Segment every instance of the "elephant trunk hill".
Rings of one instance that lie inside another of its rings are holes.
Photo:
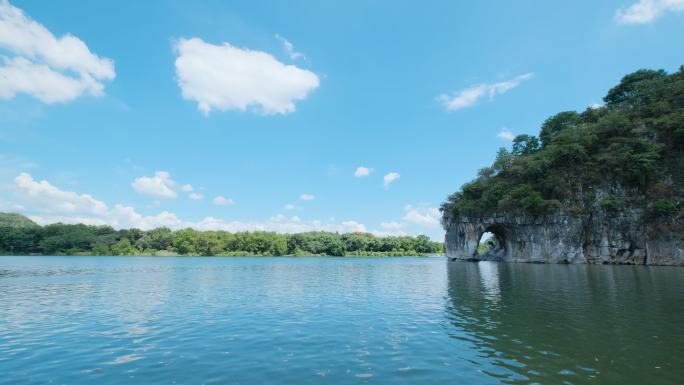
[[[641,70],[626,76],[604,98],[604,106],[588,109],[581,113],[566,111],[552,116],[543,123],[539,136],[520,135],[515,138],[511,150],[500,149],[492,165],[479,171],[478,177],[450,196],[441,208],[447,254],[451,260],[494,260],[520,262],[684,265],[684,68],[670,75],[664,71]],[[485,233],[492,233],[486,248],[477,248]]]

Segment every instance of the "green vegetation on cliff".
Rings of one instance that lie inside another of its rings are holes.
[[[619,84],[610,90],[604,99],[605,105],[580,112],[567,111],[556,114],[545,121],[538,136],[518,135],[513,141],[512,150],[501,148],[491,166],[480,170],[477,179],[463,185],[461,190],[451,195],[442,206],[442,212],[455,215],[478,215],[495,213],[546,214],[563,207],[569,208],[572,214],[582,214],[588,201],[595,198],[598,191],[608,194],[601,199],[601,204],[606,211],[618,211],[626,204],[625,199],[635,198],[652,216],[675,217],[682,214],[682,200],[684,189],[684,65],[677,72],[669,74],[664,71],[640,70],[624,77]],[[612,196],[609,192],[618,190],[629,191],[630,197]]]
[[[342,234],[326,232],[312,232],[292,234],[281,234],[263,231],[230,233],[223,231],[200,231],[189,229],[174,231],[167,228],[159,228],[147,231],[136,229],[116,230],[108,226],[93,226],[81,224],[55,224],[39,226],[27,218],[18,214],[0,214],[0,254],[85,255],[200,255],[208,256],[219,255],[264,255],[268,256],[287,255],[384,256],[424,255],[444,252],[442,243],[432,241],[425,235],[414,237],[405,236],[377,237],[368,233],[352,233]],[[20,226],[16,223],[33,224]]]

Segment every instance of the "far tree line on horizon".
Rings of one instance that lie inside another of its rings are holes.
[[[99,226],[80,224],[64,224],[60,223],[40,226],[26,217],[18,214],[0,213],[0,255],[28,255],[32,254],[45,255],[191,255],[214,256],[269,256],[292,255],[300,256],[317,255],[342,256],[416,256],[443,253],[443,243],[431,241],[428,236],[375,236],[369,233],[353,233],[309,232],[293,234],[283,234],[267,231],[242,232],[210,231],[198,231],[190,228],[174,231],[167,228],[157,228],[152,230],[126,229],[117,230],[109,226]]]

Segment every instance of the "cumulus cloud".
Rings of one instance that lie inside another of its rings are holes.
[[[283,47],[283,48],[287,54],[292,60],[305,59],[305,56],[301,53],[295,51],[292,43],[283,37],[276,33],[275,37],[282,43]]]
[[[387,174],[383,177],[383,179],[384,186],[387,190],[392,183],[400,178],[400,174],[395,172],[391,172]]]
[[[235,204],[234,200],[230,198],[226,198],[222,196],[217,196],[213,199],[213,203],[220,206],[226,206],[233,205]]]
[[[107,58],[102,58],[90,51],[85,43],[77,37],[67,34],[61,37],[57,37],[41,24],[31,19],[20,9],[13,6],[7,0],[1,0],[0,5],[0,48],[9,52],[11,57],[2,56],[0,70],[0,99],[10,99],[20,92],[29,95],[49,104],[70,101],[86,93],[97,96],[102,94],[104,89],[103,81],[108,81],[116,78],[113,61]]]
[[[286,204],[284,207],[285,210],[292,210],[296,208],[296,206],[292,204]]]
[[[57,211],[69,213],[89,215],[101,215],[107,212],[107,205],[103,202],[95,199],[91,196],[87,194],[80,195],[73,192],[63,191],[57,188],[46,181],[35,181],[29,173],[20,173],[14,180],[15,185],[31,198],[36,198],[41,207],[50,211]]]
[[[440,225],[441,214],[438,208],[423,206],[415,207],[411,205],[407,205],[405,208],[405,215],[402,220],[419,226],[431,228],[436,228]]]
[[[190,227],[200,230],[222,230],[231,232],[244,231],[273,231],[281,233],[295,233],[313,231],[324,231],[345,233],[354,232],[367,232],[366,226],[356,221],[345,221],[338,223],[325,223],[319,220],[303,221],[298,216],[288,217],[281,214],[272,217],[262,222],[251,222],[227,221],[212,217],[207,217],[200,221],[192,223]]]
[[[204,195],[200,193],[193,192],[188,195],[188,196],[191,200],[195,200],[197,201],[202,200],[204,199]]]
[[[26,207],[30,207],[33,212],[31,218],[42,224],[58,222],[71,223],[82,223],[98,225],[110,225],[118,228],[129,227],[134,227],[147,229],[160,226],[178,225],[180,221],[176,216],[165,211],[157,215],[145,217],[137,213],[132,208],[118,204],[111,208],[103,202],[94,198],[88,194],[79,194],[74,192],[61,190],[47,181],[36,181],[29,173],[20,173],[14,180],[14,184],[20,195],[26,202]]]
[[[235,47],[226,42],[221,45],[209,44],[198,38],[179,39],[175,46],[178,56],[175,62],[177,79],[184,99],[196,101],[200,111],[206,115],[214,109],[222,111],[231,110],[245,110],[251,107],[264,114],[286,114],[295,111],[295,101],[305,99],[311,91],[317,88],[320,82],[318,76],[313,72],[280,62],[268,53]]]
[[[24,212],[30,218],[40,224],[59,223],[83,223],[95,225],[109,225],[116,228],[139,228],[144,230],[164,226],[172,229],[193,228],[200,230],[251,231],[274,231],[284,233],[290,233],[311,231],[350,232],[368,232],[365,225],[353,220],[339,222],[314,220],[303,220],[297,216],[287,217],[281,214],[269,218],[263,221],[244,222],[240,221],[230,221],[213,217],[206,217],[198,221],[183,220],[174,214],[166,211],[147,216],[139,214],[132,207],[118,204],[111,207],[88,194],[79,194],[75,192],[62,190],[46,181],[36,181],[29,173],[20,173],[13,181],[16,196],[25,204],[15,203],[6,207],[14,209],[29,207],[31,212]]]
[[[509,129],[504,127],[501,130],[496,136],[498,138],[503,140],[512,141],[515,137],[515,136]]]
[[[173,180],[169,172],[163,171],[156,171],[154,175],[150,177],[146,176],[142,176],[135,179],[131,184],[131,185],[136,192],[142,195],[146,195],[158,198],[163,198],[168,199],[173,198],[177,198],[179,192],[186,193],[189,199],[198,201],[204,199],[204,195],[195,191],[194,187],[190,184],[180,184]]]
[[[524,81],[532,79],[533,73],[528,73],[516,77],[506,81],[489,84],[485,83],[477,85],[455,92],[451,95],[443,94],[437,98],[440,103],[442,103],[447,110],[453,111],[474,106],[481,98],[487,96],[491,99],[498,95],[501,95],[518,86]]]
[[[668,12],[679,12],[684,11],[684,0],[641,0],[626,8],[622,8],[616,11],[615,18],[617,22],[624,24],[645,24],[653,22],[659,17]]]
[[[371,172],[375,170],[373,168],[369,168],[362,166],[360,166],[355,170],[354,175],[356,177],[364,177],[370,175]]]
[[[148,195],[159,198],[176,198],[177,194],[174,190],[176,184],[173,180],[168,172],[162,171],[157,171],[153,177],[142,176],[134,180],[131,185],[136,192],[143,195]]]
[[[405,223],[395,222],[397,221],[393,221],[391,222],[385,222],[381,223],[381,227],[384,229],[389,230],[399,230],[405,227]]]
[[[315,199],[314,195],[310,194],[301,194],[300,196],[300,200],[305,201],[311,201]]]

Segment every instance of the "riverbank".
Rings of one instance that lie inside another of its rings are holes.
[[[379,236],[369,233],[306,232],[291,234],[286,234],[269,231],[236,232],[220,231],[200,231],[190,228],[175,230],[163,227],[149,230],[131,229],[115,229],[109,226],[99,226],[80,224],[52,224],[41,226],[21,215],[0,213],[0,254],[9,255],[94,255],[205,256],[280,256],[284,255],[301,256],[419,256],[442,253],[444,249],[443,243],[433,241],[425,235],[411,236]]]

